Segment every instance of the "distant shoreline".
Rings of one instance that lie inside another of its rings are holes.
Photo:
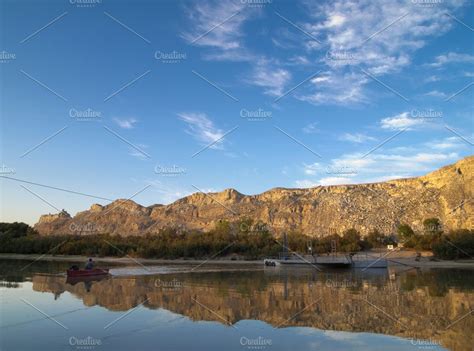
[[[248,265],[263,264],[263,260],[243,260],[219,259],[154,259],[142,258],[120,257],[94,257],[95,262],[125,265],[136,265],[137,263],[146,265],[159,264],[198,264],[209,263],[223,265]],[[409,252],[399,252],[385,256],[389,261],[389,266],[399,267],[408,266],[419,268],[463,268],[474,269],[474,260],[446,261],[448,260],[431,261],[426,257],[422,257],[421,261],[415,261],[415,252],[407,251]],[[0,255],[0,259],[39,261],[79,262],[85,262],[88,258],[87,256],[73,255],[50,255],[28,254],[8,254],[4,253]]]
[[[185,263],[197,264],[207,262],[221,264],[229,264],[248,265],[263,264],[263,260],[242,260],[220,259],[156,259],[142,258],[120,257],[93,257],[94,261],[104,263],[124,264],[125,265],[141,263],[139,264],[167,264],[171,263],[180,264],[187,264]],[[0,253],[0,259],[11,259],[41,261],[79,262],[85,262],[90,256],[72,255],[51,255],[29,254],[20,254]]]

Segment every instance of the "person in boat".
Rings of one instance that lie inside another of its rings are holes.
[[[86,271],[87,270],[90,270],[94,268],[95,263],[94,262],[92,259],[93,258],[89,258],[85,266]]]

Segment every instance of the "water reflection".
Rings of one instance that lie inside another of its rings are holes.
[[[141,304],[149,310],[164,309],[189,318],[194,321],[212,321],[232,326],[243,320],[263,321],[277,328],[298,327],[309,327],[329,331],[365,332],[392,335],[414,340],[431,340],[453,350],[471,350],[473,342],[474,319],[470,313],[474,308],[474,286],[470,271],[458,270],[410,270],[400,271],[374,270],[370,271],[320,272],[311,269],[293,268],[270,269],[246,272],[222,272],[136,276],[82,280],[67,280],[65,276],[42,274],[26,274],[20,279],[31,280],[33,291],[51,293],[56,299],[66,292],[80,300],[86,306],[100,306],[112,311],[128,311]],[[19,281],[18,277],[14,278],[3,276],[4,281],[12,282]]]

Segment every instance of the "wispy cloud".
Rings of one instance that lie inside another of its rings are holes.
[[[284,94],[286,86],[291,79],[291,75],[289,71],[285,69],[276,67],[272,62],[267,60],[261,59],[258,63],[254,68],[251,78],[246,81],[250,84],[264,88],[264,93],[268,95],[275,96],[280,96]]]
[[[310,178],[295,181],[295,186],[300,187],[310,187],[320,185],[327,185],[350,184],[380,182],[394,179],[410,177],[426,173],[444,164],[458,160],[459,154],[454,150],[463,146],[458,145],[446,145],[446,149],[451,148],[451,151],[445,150],[441,150],[440,144],[435,142],[419,145],[420,152],[414,153],[410,150],[406,150],[405,153],[394,153],[389,150],[386,152],[375,153],[363,158],[361,153],[345,154],[338,158],[333,159],[326,164],[319,164],[304,165],[304,174]]]
[[[298,99],[309,102],[316,105],[323,104],[348,105],[363,103],[367,101],[367,97],[364,91],[364,87],[367,83],[369,79],[364,74],[356,72],[328,71],[311,80],[309,85],[311,92],[304,92],[297,95]]]
[[[443,99],[447,98],[449,96],[445,93],[437,90],[433,90],[429,92],[424,94],[426,96],[434,97],[438,98]]]
[[[244,39],[243,25],[253,14],[256,10],[246,8],[245,2],[201,1],[187,8],[187,12],[190,23],[190,29],[181,34],[183,38],[194,45],[209,48],[211,51],[206,54],[207,58],[218,60],[248,60],[251,56],[244,48],[243,37]]]
[[[302,129],[304,133],[311,134],[317,133],[320,131],[318,127],[318,122],[312,122],[303,127],[303,129]]]
[[[407,129],[405,128],[411,129],[416,126],[423,124],[423,120],[419,118],[415,118],[411,117],[409,112],[404,112],[397,115],[390,117],[383,118],[380,123],[383,129],[398,130]]]
[[[133,148],[129,148],[129,155],[139,159],[142,160],[148,160],[149,158],[147,155],[142,152],[140,152],[137,150]],[[146,150],[144,149],[148,148],[148,145],[142,144],[138,144],[135,146],[137,146],[142,150]]]
[[[459,150],[464,149],[468,147],[466,143],[460,138],[456,136],[451,136],[453,137],[448,137],[438,140],[434,140],[430,142],[425,144],[428,147],[430,147],[436,150],[444,150],[442,151],[451,150]]]
[[[119,127],[125,129],[130,129],[134,128],[134,127],[137,122],[138,121],[134,118],[121,119],[115,118],[114,120]]]
[[[219,140],[223,137],[224,133],[221,129],[217,128],[211,120],[207,116],[205,113],[179,113],[178,116],[182,121],[186,122],[187,126],[186,132],[191,135],[197,140],[203,144],[207,145],[215,142],[210,148],[218,149],[222,149],[223,140]]]
[[[425,45],[428,40],[444,33],[452,27],[452,20],[445,15],[446,11],[454,12],[461,6],[463,1],[444,1],[443,6],[419,7],[417,2],[400,0],[389,1],[351,0],[337,0],[329,2],[307,2],[312,18],[303,28],[326,43],[325,54],[319,46],[315,52],[321,57],[320,62],[333,70],[325,81],[314,80],[308,92],[301,95],[300,99],[315,104],[329,104],[344,105],[367,102],[367,84],[372,81],[359,72],[363,69],[376,77],[396,73],[411,65],[413,53]]]
[[[442,79],[438,76],[436,75],[432,75],[430,76],[425,79],[425,82],[429,82],[428,83],[440,81]]]
[[[448,64],[461,63],[474,63],[474,56],[469,54],[452,52],[449,52],[449,53],[437,56],[434,61],[434,62],[428,64],[429,67],[433,67],[437,68]]]
[[[355,143],[364,143],[369,141],[373,141],[377,140],[377,139],[371,136],[365,135],[367,134],[357,133],[343,133],[339,138],[339,140],[347,141]]]

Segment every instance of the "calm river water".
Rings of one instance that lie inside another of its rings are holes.
[[[262,350],[267,351],[298,350],[473,350],[474,310],[474,276],[472,270],[439,269],[423,270],[405,268],[365,270],[318,271],[313,268],[267,268],[243,265],[234,267],[206,264],[198,267],[191,264],[154,266],[149,268],[116,266],[111,269],[112,275],[101,280],[69,281],[64,274],[68,263],[0,260],[1,301],[0,322],[0,350],[188,350],[192,351],[203,350]]]

